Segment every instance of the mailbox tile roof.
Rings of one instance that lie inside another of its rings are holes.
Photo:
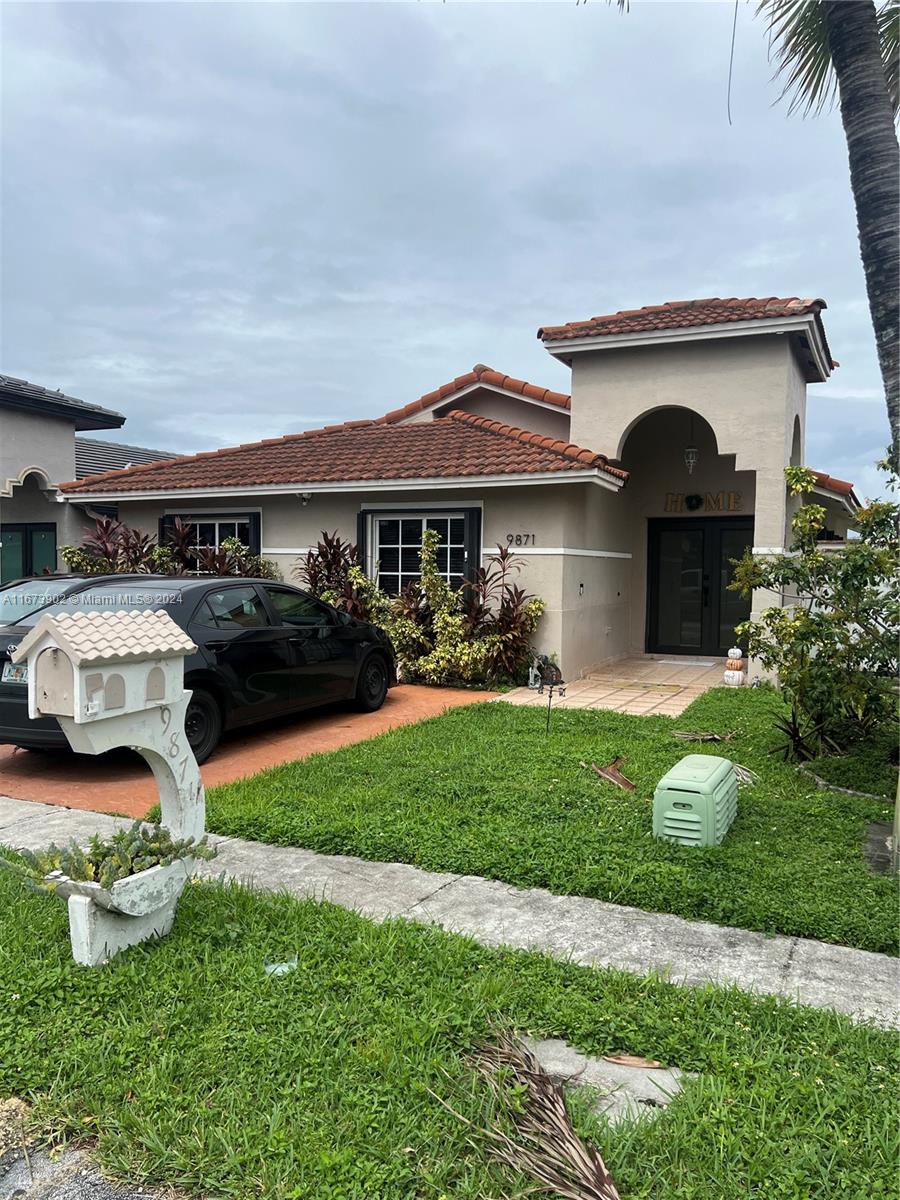
[[[101,611],[45,614],[14,651],[14,661],[23,661],[32,647],[48,633],[66,651],[74,664],[79,666],[118,662],[134,662],[188,655],[196,649],[195,644],[164,610],[124,612]]]

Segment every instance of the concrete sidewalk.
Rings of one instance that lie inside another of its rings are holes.
[[[776,937],[578,897],[555,895],[541,889],[524,890],[478,877],[433,873],[403,864],[373,862],[210,835],[219,857],[204,866],[206,875],[224,874],[265,890],[284,890],[296,896],[325,899],[378,920],[397,915],[468,935],[484,944],[537,950],[583,965],[610,966],[640,974],[656,971],[685,984],[735,984],[747,990],[790,997],[806,1005],[831,1009],[888,1026],[897,1026],[900,991],[900,959],[800,938]],[[73,838],[84,840],[96,831],[106,836],[123,821],[104,815],[0,797],[0,844],[33,849]]]

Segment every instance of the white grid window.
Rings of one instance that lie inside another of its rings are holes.
[[[387,593],[396,595],[411,582],[421,578],[421,545],[425,529],[434,530],[438,535],[436,562],[438,571],[452,585],[461,586],[464,580],[466,549],[466,519],[462,514],[410,515],[399,513],[395,516],[379,516],[373,519],[373,548],[379,586]]]
[[[193,542],[199,549],[209,547],[217,550],[225,539],[236,537],[242,544],[250,546],[250,521],[240,516],[220,519],[214,516],[192,517],[181,518],[193,528]],[[199,570],[199,560],[195,560],[195,570]]]

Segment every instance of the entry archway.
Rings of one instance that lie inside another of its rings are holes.
[[[734,572],[733,561],[753,545],[755,473],[736,469],[734,453],[720,453],[715,430],[701,414],[684,407],[662,406],[645,413],[632,424],[622,442],[619,463],[631,473],[624,497],[631,527],[632,561],[632,594],[635,598],[630,642],[635,650],[664,655],[681,655],[707,660],[724,656],[734,643],[734,627],[750,615],[750,602],[728,588]]]

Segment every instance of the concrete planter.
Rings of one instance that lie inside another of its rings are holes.
[[[72,950],[75,961],[88,966],[103,965],[122,949],[151,937],[163,937],[171,931],[178,899],[194,868],[195,859],[182,859],[168,865],[158,865],[115,882],[107,889],[95,882],[72,880],[58,870],[45,876],[45,882],[53,886],[56,894],[67,901]]]
[[[13,663],[27,662],[29,717],[55,717],[75,752],[97,755],[124,745],[139,753],[151,767],[159,792],[162,824],[177,841],[202,839],[205,822],[204,789],[196,760],[183,730],[190,693],[183,688],[183,658],[197,649],[193,642],[165,611],[46,613],[12,652]],[[77,962],[91,966],[103,965],[120,950],[151,937],[162,937],[171,930],[178,899],[195,865],[192,858],[138,872],[103,889],[98,883],[72,880],[58,870],[45,878],[68,904],[72,953]]]

